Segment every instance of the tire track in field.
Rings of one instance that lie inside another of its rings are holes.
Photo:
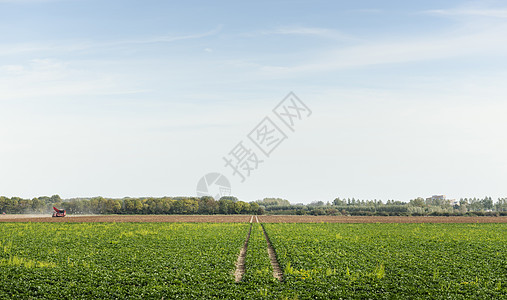
[[[236,263],[236,269],[234,273],[235,278],[235,282],[240,282],[245,272],[245,262],[246,254],[248,246],[248,243],[250,236],[252,228],[252,223],[251,225],[244,244],[241,250],[240,249],[240,254],[238,255],[238,259]],[[252,222],[253,218],[253,216],[251,220]]]
[[[261,224],[267,244],[267,249],[270,260],[273,270],[273,276],[280,281],[283,281],[283,273],[279,265],[276,255],[276,253],[270,242],[269,238],[263,224]]]

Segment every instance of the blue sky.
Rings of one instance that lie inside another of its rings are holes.
[[[206,173],[219,172],[230,178],[233,194],[246,202],[266,197],[283,197],[293,202],[330,201],[337,197],[408,200],[442,193],[452,197],[506,197],[507,161],[506,116],[507,110],[507,5],[502,1],[102,1],[65,0],[0,0],[0,169],[0,195],[28,197],[57,194],[66,197],[103,195],[107,197],[195,195],[197,181]],[[222,163],[225,156],[292,90],[313,112],[243,183]]]

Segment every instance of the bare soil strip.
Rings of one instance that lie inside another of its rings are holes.
[[[49,215],[0,215],[0,222],[200,222],[223,223],[247,223],[252,219],[247,215],[85,215],[68,215],[62,218],[53,218]],[[258,223],[363,223],[507,223],[507,217],[423,217],[425,216],[418,217],[414,216],[410,217],[384,216],[297,216],[270,215],[266,216],[255,217]]]
[[[311,216],[283,215],[270,215],[259,217],[261,223],[507,223],[507,217],[503,216],[497,217],[492,217],[486,216],[482,217],[454,216],[450,217],[440,216]]]
[[[254,217],[253,214],[250,220],[250,223],[253,223],[253,219]]]
[[[248,233],[244,244],[242,249],[240,251],[237,262],[236,263],[236,269],[234,273],[235,277],[235,282],[240,282],[244,273],[245,273],[245,261],[248,245],[248,243],[250,236],[252,228],[252,225],[250,225],[250,228]]]
[[[267,244],[267,249],[270,260],[273,270],[273,276],[280,281],[283,281],[283,274],[281,269],[277,260],[276,253],[270,242],[269,238],[264,228],[261,224],[264,234]]]
[[[85,222],[164,222],[197,222],[226,223],[247,223],[250,219],[248,215],[90,215],[86,216],[72,215],[68,215],[65,217],[52,217],[46,214],[47,215],[0,215],[0,222],[70,222],[74,223]]]

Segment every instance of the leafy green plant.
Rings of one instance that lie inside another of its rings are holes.
[[[507,280],[507,224],[323,224],[268,224],[264,225],[277,252],[280,264],[285,271],[285,289],[294,289],[301,298],[323,299],[332,298],[360,299],[367,298],[418,299],[464,299],[479,298],[498,299],[507,298],[507,291],[505,287]]]
[[[274,277],[261,224],[159,223],[0,223],[0,299],[190,299],[490,299],[507,299],[507,224],[264,224],[284,275],[281,283]],[[241,282],[236,283],[234,276],[235,264],[249,230],[252,225],[245,263],[246,271]]]

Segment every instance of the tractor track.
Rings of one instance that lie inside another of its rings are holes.
[[[245,262],[248,245],[248,243],[250,236],[252,228],[252,223],[251,225],[244,244],[238,256],[238,259],[236,263],[236,269],[234,273],[235,278],[235,282],[240,282],[245,272]],[[253,220],[253,216],[251,220],[252,221]]]
[[[273,276],[281,282],[282,280],[283,282],[283,273],[279,265],[274,248],[272,246],[266,231],[262,223],[261,225],[267,244],[267,249],[270,260],[273,270]]]

